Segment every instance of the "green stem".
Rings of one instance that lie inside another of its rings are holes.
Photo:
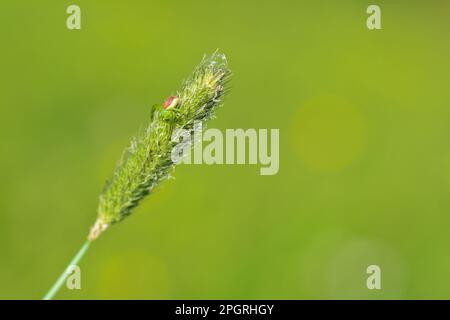
[[[62,286],[64,283],[67,277],[71,272],[71,266],[73,265],[77,265],[88,249],[90,245],[91,241],[90,240],[86,240],[86,241],[67,267],[51,288],[44,297],[43,300],[51,300],[56,294]]]

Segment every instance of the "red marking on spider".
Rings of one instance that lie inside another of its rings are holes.
[[[169,96],[165,102],[164,102],[163,106],[166,110],[174,108],[177,104],[178,102],[178,98],[174,96]]]

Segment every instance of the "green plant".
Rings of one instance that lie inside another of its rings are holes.
[[[192,134],[194,130],[194,122],[201,121],[202,123],[213,117],[216,108],[222,104],[222,99],[231,74],[225,56],[216,51],[212,56],[205,57],[175,95],[170,97],[161,105],[152,106],[150,123],[133,138],[130,145],[125,151],[111,178],[106,184],[100,196],[97,219],[89,234],[85,243],[66,269],[43,299],[52,299],[63,284],[69,273],[71,265],[77,264],[88,249],[92,241],[98,238],[100,234],[112,225],[118,223],[131,214],[133,209],[162,181],[169,177],[171,169],[176,165],[172,160],[172,152],[178,142],[171,137],[177,130],[182,129],[186,130]]]

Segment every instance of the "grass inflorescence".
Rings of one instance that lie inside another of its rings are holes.
[[[133,209],[162,181],[169,177],[171,169],[176,165],[172,158],[172,154],[178,142],[172,136],[179,130],[193,134],[195,129],[195,124],[199,122],[203,124],[213,116],[216,109],[223,103],[223,99],[231,73],[228,67],[226,57],[218,51],[208,57],[204,57],[191,76],[185,81],[180,89],[162,104],[155,105],[151,108],[149,124],[132,139],[130,145],[124,152],[111,178],[106,184],[100,196],[96,221],[90,232],[86,241],[69,265],[43,298],[47,300],[52,299],[62,286],[70,272],[71,265],[78,264],[93,240],[97,239],[99,235],[111,225],[121,221],[132,213]]]
[[[130,214],[143,198],[149,194],[158,184],[169,176],[171,170],[175,164],[170,157],[176,142],[172,140],[172,136],[175,131],[181,129],[194,131],[194,122],[204,122],[212,117],[217,107],[221,105],[226,85],[231,74],[224,55],[217,52],[209,57],[205,57],[189,78],[185,81],[180,89],[163,104],[152,106],[149,125],[140,131],[132,140],[130,145],[125,151],[111,178],[106,184],[100,196],[97,220],[90,232],[89,239],[95,239],[109,226],[121,221]]]

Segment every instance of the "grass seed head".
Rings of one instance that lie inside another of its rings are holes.
[[[131,141],[130,145],[125,151],[111,178],[106,184],[99,198],[98,217],[88,237],[90,240],[94,240],[111,225],[121,221],[132,213],[133,209],[162,181],[167,179],[174,164],[171,158],[172,151],[176,144],[171,138],[174,131],[180,129],[188,130],[192,133],[194,129],[194,122],[199,121],[203,123],[213,117],[215,110],[221,105],[231,73],[224,55],[216,52],[209,57],[205,57],[175,95],[169,97],[164,104],[153,106],[149,123],[147,127],[139,132]]]

